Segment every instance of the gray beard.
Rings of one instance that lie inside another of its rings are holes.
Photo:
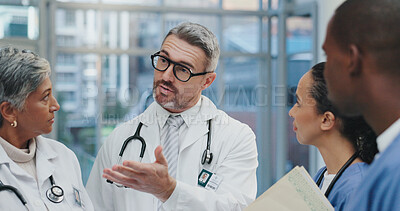
[[[171,99],[173,100],[163,103],[161,103],[157,100],[155,92],[155,89],[153,89],[153,99],[162,107],[166,109],[179,110],[183,108],[185,106],[179,105],[177,105],[176,100],[177,99]]]

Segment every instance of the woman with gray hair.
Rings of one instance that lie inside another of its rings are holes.
[[[0,184],[0,210],[22,210],[24,206],[28,210],[94,210],[82,183],[80,167],[75,154],[60,142],[40,136],[51,132],[54,121],[55,113],[60,107],[52,93],[52,85],[49,77],[51,72],[49,64],[46,60],[33,53],[11,47],[0,49]]]

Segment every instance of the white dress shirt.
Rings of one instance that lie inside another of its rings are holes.
[[[386,148],[393,142],[396,137],[400,132],[400,118],[395,122],[380,135],[377,138],[377,142],[379,153],[378,152],[375,156],[375,159],[379,158],[380,154],[383,153]]]

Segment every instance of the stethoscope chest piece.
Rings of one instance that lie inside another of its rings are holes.
[[[205,150],[204,150],[201,160],[201,162],[203,165],[207,163],[208,164],[210,164],[212,160],[213,156],[213,154],[209,151],[211,150],[207,149]]]
[[[50,179],[52,187],[47,190],[46,195],[49,200],[54,203],[59,203],[63,201],[64,197],[64,192],[62,188],[60,186],[56,185],[55,184],[53,176],[51,174]]]
[[[56,186],[53,186],[49,189],[47,190],[46,194],[48,199],[53,202],[55,203],[59,203],[63,201],[64,197],[64,193],[63,189],[59,186],[55,185]]]

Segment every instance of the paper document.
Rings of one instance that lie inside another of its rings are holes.
[[[314,211],[334,211],[334,209],[328,200],[317,186],[306,170],[302,167],[297,166],[284,176],[260,196],[244,210],[247,211],[262,211],[266,210],[277,211]]]

